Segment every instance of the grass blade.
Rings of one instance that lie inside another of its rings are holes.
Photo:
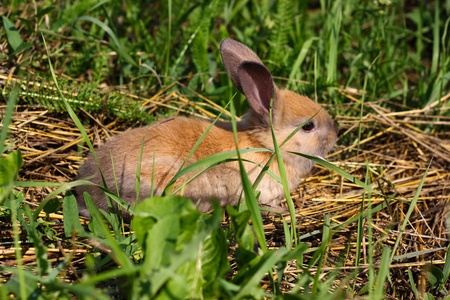
[[[318,263],[316,275],[315,275],[311,293],[316,294],[319,286],[320,280],[322,273],[322,268],[325,262],[326,250],[330,241],[332,237],[332,233],[330,223],[330,216],[327,214],[325,217],[323,226],[322,243],[319,248],[314,254],[309,264],[312,265],[312,263],[318,260]]]
[[[448,282],[450,274],[450,244],[447,248],[445,260],[445,263],[442,271],[443,277],[442,283],[443,282]]]
[[[135,206],[138,202],[139,198],[140,184],[141,168],[141,164],[143,151],[145,140],[145,132],[141,143],[141,145],[138,160],[137,165],[136,176],[136,180],[135,187],[136,195]]]
[[[17,88],[10,93],[10,94],[8,98],[6,110],[3,115],[2,117],[3,121],[2,128],[0,136],[0,156],[4,151],[4,145],[8,133],[8,129],[11,122],[12,117],[18,97],[17,97],[19,92]]]
[[[124,268],[129,268],[134,265],[130,259],[122,249],[117,239],[112,235],[110,230],[104,222],[97,222],[97,228],[101,235],[106,238],[102,239],[96,236],[91,235],[88,236],[105,244],[111,248],[111,255],[118,265]],[[98,209],[94,206],[90,212],[93,218],[99,220],[103,219]]]
[[[220,164],[222,162],[227,162],[227,160],[234,159],[238,156],[238,151],[233,150],[233,151],[219,153],[212,155],[208,157],[195,162],[189,165],[183,169],[178,172],[174,177],[169,185],[173,185],[174,182],[181,177],[186,174],[201,168],[205,168],[210,167],[214,165]],[[243,154],[255,152],[270,152],[274,150],[263,148],[250,148],[248,149],[243,149],[239,150],[239,154]]]
[[[233,101],[231,101],[230,110],[232,118],[232,126],[236,149],[236,151],[238,158],[240,171],[245,198],[245,202],[251,215],[251,217],[255,231],[260,247],[265,251],[267,248],[264,231],[262,218],[260,210],[256,196],[251,183],[249,179],[242,161],[241,156],[241,151],[239,148],[237,136],[237,128],[235,114],[235,109]]]
[[[411,269],[412,268],[408,268],[408,275],[413,292],[416,299],[420,299],[420,295],[416,286],[413,275]]]
[[[169,74],[170,55],[171,51],[171,39],[172,33],[171,35],[172,21],[172,0],[168,0],[168,25],[167,29],[168,29],[166,40],[166,50],[165,48],[166,56],[166,60],[165,73],[164,82],[167,83],[167,81]]]
[[[290,191],[286,171],[281,153],[281,151],[276,139],[275,133],[273,128],[272,117],[272,100],[271,103],[271,107],[269,115],[270,117],[270,124],[276,159],[277,159],[278,167],[283,188],[291,219],[290,237],[286,236],[286,248],[291,250],[292,246],[292,240],[294,240],[295,247],[297,245],[297,234],[295,230],[296,226],[296,220],[295,209],[294,204],[290,196]],[[287,140],[287,138],[283,143]]]
[[[319,40],[317,37],[311,37],[306,41],[304,42],[299,54],[298,55],[296,60],[295,61],[289,76],[290,79],[296,79],[300,80],[302,75],[301,72],[301,66],[303,63],[310,49],[313,42]],[[292,88],[294,84],[293,81],[289,81],[286,87],[289,89]]]
[[[48,62],[51,74],[56,87],[59,93],[67,111],[79,130],[84,140],[88,146],[93,155],[93,156],[97,163],[99,167],[99,171],[105,188],[107,188],[107,186],[103,173],[102,169],[94,150],[92,143],[91,143],[87,134],[81,122],[69,104],[59,86],[53,66],[50,59],[50,55],[45,38],[43,34],[41,34],[47,54]],[[39,213],[43,207],[42,203],[35,211],[35,218]]]
[[[408,210],[404,218],[404,220],[401,228],[395,243],[390,260],[391,262],[393,259],[400,242],[402,238],[403,233],[409,221],[410,217],[416,206],[419,197],[429,169],[431,165],[432,160],[430,160],[430,162],[427,168],[424,173],[414,196],[411,202]]]
[[[375,190],[355,177],[346,172],[340,168],[325,160],[321,158],[297,152],[291,151],[287,151],[287,152],[305,157],[326,168],[334,171],[343,177],[351,182],[356,184],[363,188],[367,191],[369,191],[378,195],[381,195],[381,193]]]
[[[385,282],[389,275],[390,265],[391,258],[390,260],[389,258],[390,252],[390,248],[386,247],[383,248],[383,249],[381,261],[378,270],[378,274],[376,280],[374,294],[374,298],[372,299],[383,299],[385,293],[384,286]]]
[[[246,283],[240,288],[240,292],[233,298],[240,299],[245,298],[246,295],[253,294],[251,292],[254,287],[259,284],[264,275],[271,270],[282,257],[287,254],[287,250],[283,249],[278,249],[277,251],[273,251],[267,252],[260,258],[260,263],[251,270],[247,272],[250,277],[246,279]]]
[[[25,271],[23,270],[22,255],[21,246],[21,242],[19,234],[19,222],[17,213],[18,211],[17,203],[20,201],[12,193],[10,194],[11,212],[11,219],[13,231],[14,244],[15,248],[15,255],[17,263],[17,274],[19,278],[20,290],[20,298],[23,300],[27,299],[26,288],[27,284],[25,280]]]
[[[221,110],[219,114],[203,133],[197,141],[186,158],[183,163],[180,167],[178,171],[164,190],[163,195],[169,194],[171,190],[177,179],[190,172],[202,167],[207,167],[213,164],[217,164],[222,160],[228,159],[236,155],[222,159],[220,158],[222,153],[219,153],[203,159],[192,164],[183,169],[185,165],[189,160],[195,151],[206,136],[210,130],[220,118],[226,109],[229,103]]]
[[[327,79],[327,83],[335,83],[337,78],[337,61],[339,45],[339,37],[342,19],[342,4],[341,0],[336,0],[338,1],[334,1],[334,7],[333,11],[335,12],[332,21],[331,27],[329,30],[329,49],[328,58]]]
[[[355,267],[358,267],[360,262],[361,248],[362,243],[364,234],[363,221],[364,221],[363,216],[365,203],[366,193],[363,193],[363,198],[361,202],[361,206],[358,221],[357,230],[357,234],[355,260]],[[369,168],[367,164],[366,165],[366,180],[365,184],[367,185],[367,181],[369,180]],[[356,277],[358,270],[359,269],[355,269],[354,277],[355,275]]]
[[[439,22],[440,24],[440,2],[436,0],[435,5],[433,31],[433,48],[432,55],[431,72],[430,76],[433,77],[437,74],[440,50],[439,47],[440,41],[440,37],[439,33],[440,29]]]
[[[129,63],[135,66],[137,66],[136,62],[132,59],[130,55],[125,51],[117,36],[111,28],[101,21],[95,18],[88,16],[84,16],[77,18],[74,22],[74,24],[78,22],[84,21],[88,21],[93,23],[95,24],[105,31],[112,39],[114,43],[116,49],[120,57],[124,59]]]

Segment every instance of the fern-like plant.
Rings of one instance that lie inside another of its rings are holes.
[[[116,91],[106,91],[99,87],[96,83],[77,82],[62,78],[60,78],[58,82],[62,91],[65,93],[65,97],[75,111],[83,109],[90,113],[102,113],[107,116],[116,118],[132,120],[140,122],[147,122],[151,119],[142,108],[141,103],[123,93]],[[21,85],[19,95],[21,100],[27,103],[35,105],[37,104],[45,107],[49,110],[58,112],[65,111],[64,103],[59,94],[52,80],[48,78],[39,76],[28,76],[22,80],[18,80],[13,84],[6,86],[3,96],[6,97],[10,94],[14,86]]]

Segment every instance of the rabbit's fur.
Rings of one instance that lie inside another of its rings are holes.
[[[237,125],[239,149],[254,148],[273,148],[269,117],[270,100],[273,96],[273,126],[278,143],[282,142],[289,134],[313,116],[312,123],[299,130],[281,149],[317,156],[325,156],[334,145],[337,137],[337,127],[325,110],[312,100],[288,90],[278,89],[274,84],[270,73],[254,52],[244,45],[231,39],[226,39],[222,41],[220,50],[224,65],[228,72],[233,83],[247,98],[251,107],[243,119]],[[145,136],[141,164],[139,200],[150,196],[153,172],[154,172],[154,195],[160,195],[178,170],[199,138],[210,125],[212,121],[181,117],[177,117],[166,121],[124,132],[107,142],[96,151],[108,188],[112,191],[116,191],[111,155],[113,156],[114,169],[120,197],[132,205],[136,199],[135,186],[137,167],[141,145]],[[181,192],[184,196],[193,200],[199,210],[205,212],[212,208],[210,199],[216,199],[221,206],[236,205],[241,194],[242,186],[238,162],[234,161],[218,165],[205,172],[187,184]],[[185,166],[217,153],[236,150],[231,124],[227,122],[217,122],[207,134]],[[298,185],[300,178],[307,176],[313,166],[313,162],[300,156],[283,152],[283,158],[289,182],[289,188],[293,189]],[[260,192],[259,203],[277,211],[281,211],[280,203],[284,194],[282,185],[266,174],[257,188]],[[99,188],[92,186],[77,186],[76,191],[80,215],[89,216],[82,192],[88,190],[98,208],[107,209],[106,197]],[[249,178],[253,182],[273,152],[255,152],[242,155]],[[93,175],[91,181],[102,186],[97,163],[90,154],[88,160],[80,169],[78,179]],[[178,187],[199,171],[197,170],[178,179],[174,187]],[[272,172],[279,176],[277,160],[269,167]]]

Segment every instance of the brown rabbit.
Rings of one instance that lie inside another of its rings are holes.
[[[278,89],[275,85],[269,71],[254,52],[246,46],[232,39],[226,39],[221,42],[220,49],[223,63],[233,83],[247,98],[251,108],[237,125],[239,149],[254,148],[265,148],[274,149],[269,120],[270,101],[273,96],[273,126],[279,144],[293,131],[313,116],[281,149],[317,156],[325,156],[334,145],[337,137],[337,128],[327,112],[312,100],[288,90]],[[181,117],[177,117],[171,120],[135,129],[119,134],[99,148],[96,153],[108,187],[111,191],[115,191],[116,187],[111,159],[113,157],[114,169],[119,196],[128,203],[134,204],[136,197],[135,186],[137,167],[141,145],[144,137],[139,201],[151,195],[152,177],[154,173],[154,195],[160,195],[179,169],[195,144],[211,123],[211,121]],[[221,206],[237,205],[242,189],[238,162],[228,162],[214,167],[190,181],[180,193],[194,201],[201,212],[209,211],[212,207],[210,200],[215,198]],[[217,122],[210,130],[185,166],[217,153],[236,150],[231,124],[227,122]],[[294,189],[298,184],[300,179],[308,174],[313,166],[313,161],[300,156],[283,152],[283,158],[289,182],[289,188]],[[282,185],[270,176],[266,175],[257,187],[260,192],[259,203],[277,211],[281,211],[280,202],[284,195]],[[242,155],[245,160],[244,164],[250,180],[254,181],[273,152],[254,152]],[[77,186],[76,193],[81,215],[89,217],[82,191],[88,191],[99,208],[107,210],[106,196],[99,188],[92,186]],[[102,186],[97,163],[90,154],[88,160],[80,169],[79,178],[95,175],[90,181]],[[191,178],[198,170],[178,178],[175,188]],[[278,165],[275,159],[269,169],[279,177]],[[125,213],[125,218],[129,219],[129,214]]]

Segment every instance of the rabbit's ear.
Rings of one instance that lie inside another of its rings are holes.
[[[242,91],[248,100],[252,108],[261,116],[265,118],[269,115],[270,103],[274,89],[273,79],[268,69],[261,63],[245,61],[238,67],[238,77]]]
[[[249,48],[243,44],[234,40],[230,39],[223,39],[220,45],[220,51],[224,66],[228,73],[233,83],[239,91],[245,94],[242,87],[241,82],[239,78],[238,69],[241,64],[245,61],[256,62],[262,65],[262,63],[258,56]]]

